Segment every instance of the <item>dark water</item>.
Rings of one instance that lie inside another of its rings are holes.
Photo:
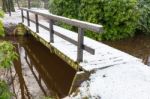
[[[137,37],[122,40],[116,41],[106,41],[102,42],[104,43],[111,46],[116,48],[120,50],[128,53],[143,60],[144,63],[150,66],[150,35],[146,35],[140,34],[136,36]]]
[[[14,90],[14,92],[18,98],[23,99],[42,99],[42,97],[47,96],[53,97],[56,98],[58,97],[61,98],[67,95],[70,89],[73,79],[75,75],[76,71],[69,66],[68,64],[63,61],[58,57],[50,52],[50,50],[37,41],[32,37],[23,37],[25,38],[19,37],[7,37],[7,40],[9,40],[14,43],[15,47],[16,47],[16,51],[19,55],[19,59],[18,60],[14,62],[14,72],[16,72],[17,76],[15,79],[14,84],[14,89],[18,89],[17,88],[19,89],[19,93],[18,95],[16,90]]]

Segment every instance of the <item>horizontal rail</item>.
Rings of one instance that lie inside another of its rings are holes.
[[[74,26],[89,30],[96,32],[102,32],[103,30],[103,26],[101,25],[91,23],[83,21],[75,20],[77,19],[72,19],[60,16],[59,16],[52,14],[47,14],[39,12],[24,8],[21,8],[22,10],[37,14],[48,18],[53,20],[61,22]]]
[[[30,26],[30,22],[31,22],[35,23],[36,27],[36,31],[38,34],[39,30],[39,26],[44,29],[48,31],[49,31],[50,35],[50,43],[54,43],[54,34],[67,41],[77,46],[77,60],[78,62],[82,62],[83,60],[83,50],[87,51],[88,52],[93,55],[95,54],[95,50],[87,45],[84,44],[84,31],[85,29],[88,30],[96,32],[100,32],[99,33],[103,31],[102,26],[97,24],[89,23],[90,22],[81,21],[74,19],[72,19],[64,17],[51,14],[49,14],[43,13],[28,9],[22,8],[21,7],[22,22],[24,22],[24,18],[27,19],[27,25]],[[77,41],[64,35],[63,34],[58,32],[59,31],[54,30],[54,25],[55,21],[58,22],[66,23],[66,24],[77,27],[78,29],[78,39]],[[48,24],[49,22],[49,27],[46,26],[40,23],[39,22],[38,15],[39,17],[39,15],[44,17],[48,19],[49,20]],[[29,12],[34,14],[35,16],[35,20],[30,19],[30,17]],[[26,11],[27,16],[24,16],[23,10],[24,11]]]
[[[54,30],[54,34],[62,38],[63,39],[64,39],[69,42],[77,46],[78,44],[78,42],[66,36],[65,36],[58,32]],[[83,49],[93,55],[95,54],[95,53],[94,49],[89,47],[90,46],[84,45],[83,44]],[[49,28],[41,24],[38,25],[40,26],[46,30],[49,31]],[[35,21],[30,19],[31,22],[36,23]],[[28,19],[26,17],[23,18]]]
[[[54,32],[55,34],[60,37],[64,39],[77,46],[78,44],[78,42],[70,38],[63,35],[62,34],[55,31]],[[95,50],[94,49],[89,47],[90,46],[84,45],[83,44],[83,49],[93,55],[95,54]]]

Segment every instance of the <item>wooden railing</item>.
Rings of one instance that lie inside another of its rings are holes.
[[[30,21],[34,23],[35,23],[36,27],[36,32],[39,33],[39,26],[49,31],[50,35],[50,43],[54,43],[54,34],[73,44],[77,46],[77,62],[82,62],[83,60],[83,50],[87,51],[88,52],[93,55],[95,54],[95,50],[92,48],[84,44],[84,30],[89,30],[95,32],[101,33],[103,30],[101,25],[95,24],[94,24],[87,22],[77,20],[64,17],[55,15],[53,14],[47,14],[35,11],[29,9],[21,8],[22,22],[24,22],[24,18],[27,19],[27,25],[30,26]],[[74,26],[78,28],[78,41],[76,41],[62,34],[57,32],[58,31],[55,31],[53,27],[55,22],[61,22],[69,25]],[[44,17],[48,19],[49,21],[49,27],[47,27],[39,23],[38,18],[39,15]],[[30,19],[29,13],[31,13],[35,14],[35,21]],[[27,16],[24,15],[24,11],[25,11]]]

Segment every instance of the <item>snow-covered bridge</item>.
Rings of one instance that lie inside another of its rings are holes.
[[[92,31],[101,32],[102,26],[76,20],[66,18],[46,13],[41,11],[35,10],[22,9],[22,22],[29,31],[35,37],[51,50],[50,51],[54,53],[68,63],[68,64],[78,71],[73,83],[76,83],[76,79],[78,79],[78,75],[81,75],[87,72],[90,73],[89,80],[84,81],[78,89],[79,91],[74,95],[66,98],[73,98],[80,99],[86,97],[92,98],[93,99],[97,98],[106,99],[150,99],[150,68],[142,63],[141,60],[119,50],[106,45],[100,42],[95,41],[90,38],[83,36],[83,29],[87,28]],[[77,26],[79,29],[79,34],[75,32],[65,29],[59,26],[53,24],[54,21],[62,22],[66,23],[70,25]],[[37,18],[43,16],[47,19],[41,20]],[[35,15],[35,19],[30,17],[30,14]],[[79,72],[79,69],[84,70]],[[83,54],[82,52],[83,49]]]
[[[92,31],[101,32],[102,30],[102,26],[100,25],[90,23],[81,21],[58,16],[52,14],[42,13],[41,12],[27,9],[22,9],[22,21],[25,26],[30,30],[31,30],[32,34],[33,35],[38,38],[42,42],[51,49],[54,48],[56,52],[53,53],[58,54],[60,54],[58,56],[64,59],[65,56],[68,63],[67,57],[70,61],[69,65],[70,64],[73,68],[78,69],[80,68],[86,71],[90,71],[92,70],[104,68],[123,63],[126,63],[130,61],[138,61],[139,59],[113,48],[108,46],[104,44],[91,39],[92,38],[84,37],[84,30],[82,29],[87,29]],[[78,28],[79,33],[74,32],[56,25],[54,25],[54,21],[58,22],[62,22],[70,25],[78,27],[79,29]],[[38,16],[42,16],[46,18],[47,22],[45,19],[39,21]],[[35,15],[35,18],[30,18],[30,14]],[[72,62],[77,64],[76,66],[72,66]]]

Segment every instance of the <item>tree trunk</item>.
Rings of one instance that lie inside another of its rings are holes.
[[[44,3],[44,8],[47,9],[48,9],[48,0],[42,0]]]
[[[44,8],[47,9],[48,9],[48,0],[44,0]]]
[[[15,10],[13,0],[9,0],[10,5],[9,3],[10,7],[10,11],[14,12]]]
[[[20,5],[18,0],[16,0],[17,5],[20,10]]]
[[[14,11],[13,12],[15,11],[14,7],[13,0],[2,0],[2,8],[4,12]]]
[[[2,10],[5,12],[7,12],[7,1],[6,0],[2,0]]]
[[[32,8],[31,7],[31,0],[28,0],[28,9]]]

